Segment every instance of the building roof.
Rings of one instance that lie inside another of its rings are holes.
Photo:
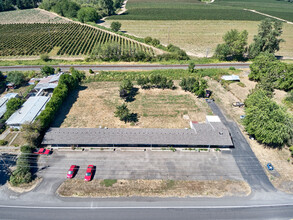
[[[0,99],[0,118],[4,115],[7,109],[6,105],[9,99],[17,97],[19,95],[16,93],[9,93],[7,94],[3,97]]]
[[[45,89],[55,89],[53,88],[57,87],[59,79],[62,74],[55,74],[57,75],[52,75],[45,77],[41,79],[40,80],[39,82],[35,87],[36,90]]]
[[[220,118],[217,116],[211,115],[207,115],[206,117],[206,121],[209,122],[221,122]]]
[[[227,129],[220,134],[215,131],[211,133],[212,129],[209,124],[204,124],[207,126],[202,126],[195,131],[194,129],[171,129],[149,128],[144,128],[140,129],[136,128],[109,128],[105,129],[101,128],[50,128],[44,138],[42,144],[47,145],[153,145],[174,146],[178,145],[201,146],[209,146],[207,145],[216,146],[233,146],[229,133]]]
[[[17,126],[25,123],[29,123],[33,121],[41,112],[45,107],[46,103],[49,101],[50,97],[40,96],[34,96],[36,97],[31,97],[24,103],[22,107],[13,114],[12,115],[6,122],[7,124],[12,126],[15,125]]]
[[[223,80],[230,81],[240,81],[240,77],[236,75],[224,75],[221,77]]]

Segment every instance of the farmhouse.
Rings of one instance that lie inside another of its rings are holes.
[[[3,97],[0,99],[0,118],[2,118],[5,113],[7,109],[6,105],[9,99],[17,97],[19,95],[16,93],[9,93],[7,94]]]
[[[63,73],[58,73],[60,74],[52,75],[48,76],[41,79],[39,79],[39,83],[36,85],[34,89],[37,91],[44,90],[50,90],[50,89],[52,90],[57,87],[59,79],[62,74]]]
[[[22,125],[26,123],[30,123],[34,121],[36,117],[40,114],[42,110],[44,110],[46,104],[50,99],[50,97],[40,96],[36,96],[34,97],[30,97],[23,105],[20,109],[15,112],[11,116],[6,122],[7,125],[13,128],[17,128],[19,129]]]
[[[191,129],[172,129],[150,128],[144,128],[140,129],[136,128],[50,128],[48,132],[46,133],[42,143],[43,146],[62,147],[78,146],[81,147],[172,147],[230,147],[234,147],[228,130],[216,115],[218,119],[217,121],[211,121],[208,117],[206,123],[191,123]]]

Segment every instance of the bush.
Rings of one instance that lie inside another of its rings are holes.
[[[119,22],[112,22],[111,24],[111,28],[114,32],[118,32],[119,31],[121,27],[121,23]]]
[[[46,62],[50,60],[50,58],[48,54],[41,54],[40,57],[40,59]]]
[[[4,119],[6,120],[17,110],[21,107],[24,101],[20,98],[12,98],[7,102],[6,107],[7,109],[4,115]]]
[[[188,71],[191,73],[192,73],[196,70],[195,69],[194,70],[195,66],[194,62],[190,62],[188,67]]]
[[[89,69],[89,73],[92,74],[94,74],[94,71],[91,69]]]
[[[147,44],[151,44],[152,42],[152,38],[148,36],[144,38],[144,42]]]
[[[160,45],[160,41],[159,40],[154,38],[153,40],[152,38],[151,44],[156,47],[156,46]]]
[[[34,147],[27,145],[23,145],[25,146],[21,146],[20,151],[23,153],[29,154],[33,152],[35,148],[36,147]]]
[[[153,88],[160,88],[165,89],[165,88],[169,89],[173,89],[175,88],[174,83],[172,80],[168,80],[167,77],[156,74],[151,74],[148,78],[148,76],[141,77],[143,76],[138,77],[137,80],[138,85],[140,85],[143,89],[147,89],[152,87]]]
[[[23,73],[18,71],[11,71],[13,72],[9,72],[7,75],[6,81],[10,82],[15,84],[15,86],[21,86],[25,81],[25,77]]]
[[[207,81],[201,78],[190,77],[188,78],[183,78],[179,84],[184,91],[188,91],[192,93],[193,93],[199,97],[204,97],[205,95],[206,90],[208,86],[207,85]]]
[[[0,140],[0,146],[4,146],[8,144],[8,141],[4,140]]]
[[[228,67],[230,68],[228,69],[233,71],[237,69],[234,67]]]
[[[41,68],[41,74],[45,76],[53,75],[55,73],[55,69],[53,67],[49,66],[45,66]]]
[[[88,22],[97,22],[100,18],[99,14],[97,12],[94,8],[88,7],[84,7],[80,9],[77,14],[78,20],[83,23]]]

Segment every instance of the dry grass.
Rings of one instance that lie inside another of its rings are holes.
[[[53,23],[68,22],[68,21],[57,16],[49,12],[46,12],[42,10],[36,9],[28,9],[26,10],[19,10],[3,12],[0,13],[0,24],[4,24],[23,23],[47,23],[49,22]]]
[[[66,180],[59,188],[57,192],[59,195],[67,197],[131,197],[135,196],[146,197],[212,197],[235,196],[245,196],[251,193],[248,183],[242,181],[223,180],[215,181],[186,181],[180,180],[176,181],[172,180],[119,180],[109,188],[100,183],[104,180],[94,180],[90,182],[85,182],[79,179],[73,179],[71,180]]]
[[[73,105],[61,126],[62,127],[93,127],[104,126],[112,128],[118,127],[153,128],[182,128],[189,127],[189,120],[200,121],[204,120],[208,110],[207,104],[202,100],[198,99],[190,93],[185,92],[179,88],[175,90],[169,90],[155,89],[147,90],[139,89],[138,93],[135,97],[136,100],[128,104],[129,109],[133,112],[139,114],[139,122],[134,125],[124,123],[114,116],[116,106],[123,103],[122,99],[119,96],[119,82],[95,82],[84,85],[88,88],[79,92],[77,100]]]
[[[158,38],[163,44],[167,44],[171,43],[177,45],[191,54],[202,57],[206,56],[208,51],[208,57],[212,55],[218,43],[222,43],[222,36],[228,31],[232,29],[245,30],[249,31],[249,37],[248,42],[252,43],[253,37],[257,32],[259,22],[255,21],[226,21],[216,20],[218,21],[211,20],[193,21],[189,20],[171,21],[153,21],[119,20],[122,24],[122,30],[134,35],[141,37],[152,36],[150,37]],[[284,56],[293,57],[293,25],[288,24],[284,24],[282,37],[287,41],[281,44],[281,50],[276,54]],[[106,21],[105,26],[110,26],[112,21]]]
[[[12,143],[10,144],[13,146],[22,146],[27,143],[26,142],[26,141],[23,136],[23,132],[19,132],[19,133]]]

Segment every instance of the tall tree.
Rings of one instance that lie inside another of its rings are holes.
[[[274,54],[274,53],[280,49],[280,43],[285,41],[280,37],[283,33],[282,29],[282,25],[281,21],[276,20],[274,21],[270,19],[264,19],[259,26],[258,30],[258,34],[254,36],[254,40],[252,44],[249,47],[249,57],[252,58],[256,57],[258,55],[262,52],[266,52]]]
[[[104,11],[106,15],[112,15],[114,12],[113,0],[100,0],[99,3],[99,5],[103,11]]]

